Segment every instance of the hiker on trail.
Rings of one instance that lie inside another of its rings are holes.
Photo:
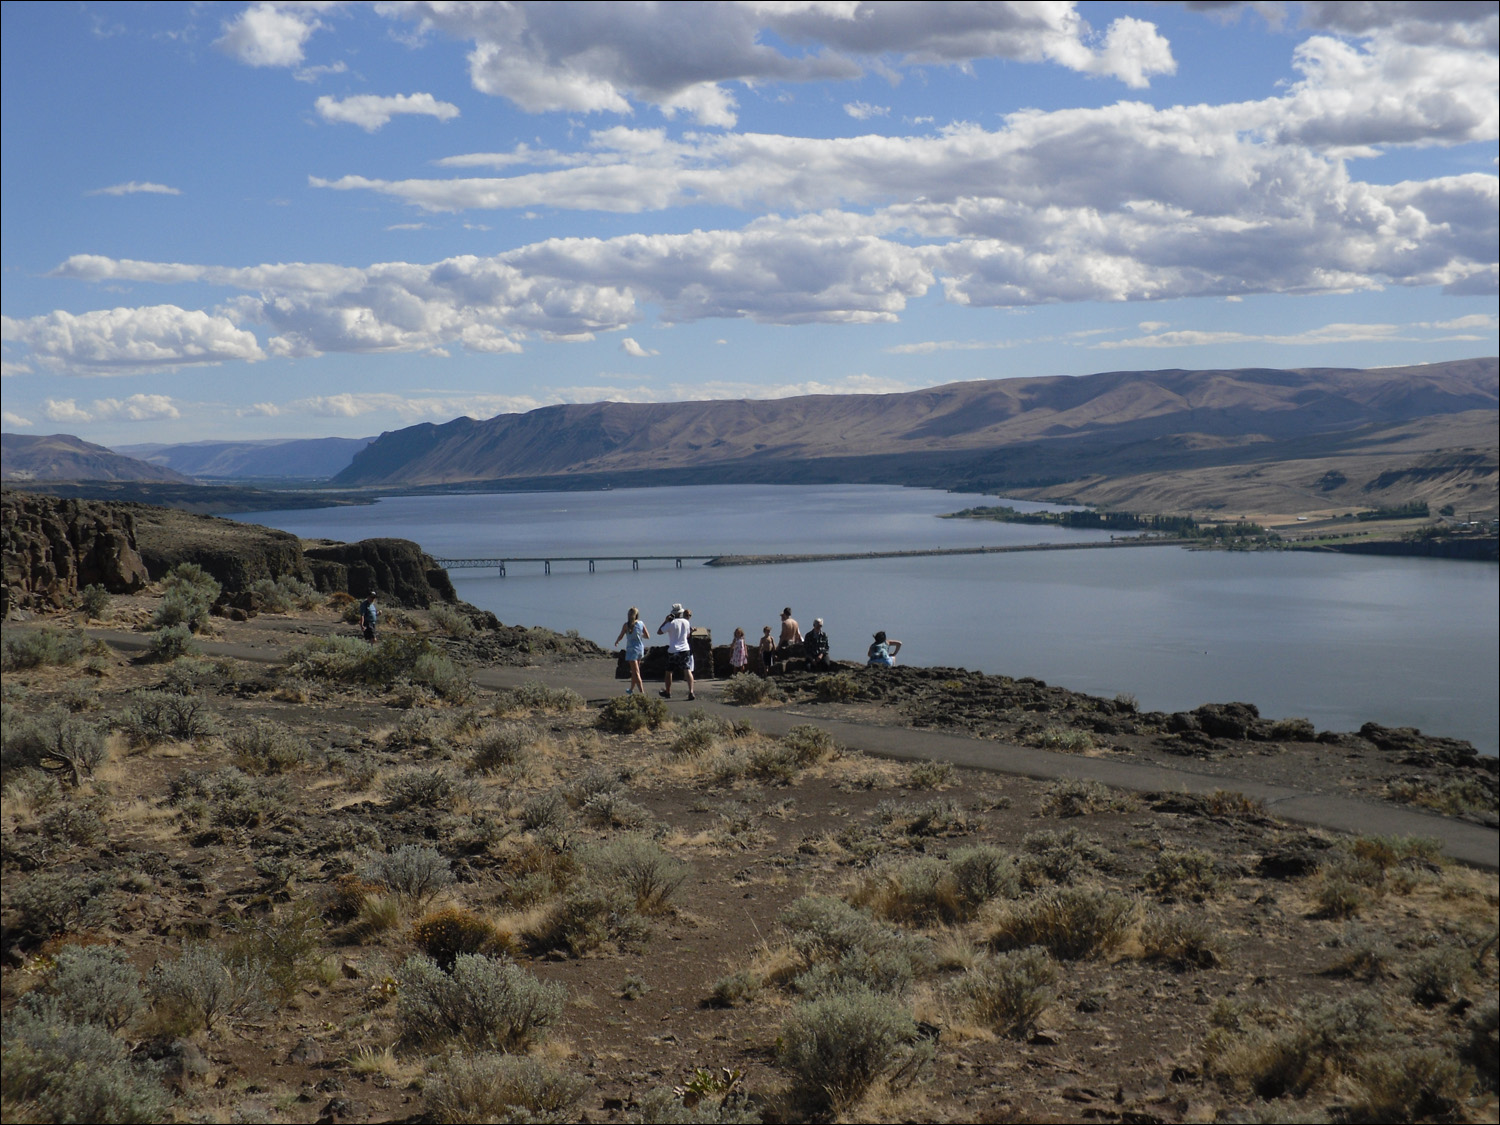
[[[805,655],[810,670],[819,671],[829,670],[831,666],[829,655],[830,646],[828,637],[824,629],[823,618],[816,618],[812,628],[803,638]]]
[[[748,662],[748,649],[744,629],[737,626],[734,631],[733,640],[730,650],[730,664],[734,674],[742,673],[747,670]]]
[[[901,641],[888,638],[884,630],[874,633],[874,641],[868,651],[868,665],[873,666],[880,666],[889,667],[895,664],[894,658],[903,646]]]
[[[371,644],[375,643],[379,613],[376,594],[372,593],[359,604],[359,622],[364,639]]]
[[[644,688],[640,668],[640,662],[644,655],[648,636],[646,627],[639,619],[639,611],[637,607],[629,607],[627,618],[615,642],[617,646],[623,637],[625,641],[623,658],[629,666],[631,683],[627,690],[626,695],[639,691],[644,694]]]
[[[690,646],[691,626],[689,612],[679,603],[674,603],[668,616],[658,628],[657,634],[666,636],[668,650],[664,689],[659,693],[663,698],[670,699],[674,673],[680,674],[687,684],[689,701],[695,700],[694,685],[694,662]]]

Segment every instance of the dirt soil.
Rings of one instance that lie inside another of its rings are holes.
[[[174,1121],[365,1122],[438,1120],[434,1094],[467,1047],[401,1037],[401,965],[419,949],[418,922],[445,906],[473,913],[525,971],[566,988],[564,1014],[531,1056],[582,1081],[577,1099],[535,1120],[640,1121],[648,1093],[680,1088],[682,1120],[1063,1121],[1395,1120],[1496,1121],[1496,875],[1443,863],[1417,841],[1350,840],[1285,824],[1227,788],[1211,798],[1110,792],[1102,787],[876,760],[837,748],[788,759],[784,743],[756,732],[753,708],[733,727],[674,708],[674,721],[626,735],[601,729],[598,702],[483,690],[447,703],[401,683],[354,686],[296,673],[289,665],[226,658],[161,664],[108,649],[69,666],[5,672],[6,726],[56,707],[112,725],[109,759],[76,789],[8,769],[1,823],[5,893],[3,1007],[8,1036],[16,1004],[47,981],[62,947],[95,942],[122,949],[142,976],[195,940],[223,947],[300,917],[311,944],[297,955],[294,986],[205,1031],[145,1007],[115,1033],[140,1057],[163,1059]],[[1207,721],[1259,721],[1241,711],[1203,712],[1192,725],[1039,684],[949,670],[897,669],[878,678],[850,670],[863,695],[847,703],[817,702],[813,677],[787,677],[791,711],[948,729],[1037,743],[1088,730],[1092,754],[1192,757],[1198,770],[1244,762],[1301,785],[1384,792],[1393,778],[1494,778],[1458,747],[1407,738],[1245,739],[1204,733]],[[913,950],[914,975],[889,995],[913,1019],[930,1061],[901,1073],[882,1066],[858,1098],[830,1105],[779,1055],[790,1021],[813,994],[784,911],[805,895],[839,896]],[[965,985],[999,962],[1020,913],[1078,887],[1125,905],[1113,938],[1091,953],[1053,958],[1038,1017],[1015,1029],[996,1025],[966,999]],[[662,906],[613,920],[607,938],[578,952],[549,939],[546,920],[588,849],[626,838],[653,840],[689,874]],[[307,741],[307,760],[251,780],[260,803],[236,816],[182,798],[190,784],[235,765],[234,735],[269,722]],[[911,912],[914,860],[944,861],[976,845],[1000,849],[1015,874],[1011,887],[968,911]],[[142,689],[188,692],[204,703],[213,728],[187,739],[127,740],[120,721]],[[42,928],[15,904],[29,882],[69,875],[104,878],[100,917],[89,924]],[[400,904],[369,874],[372,861],[406,844],[436,848],[455,880],[421,905]],[[349,629],[327,610],[214,624],[222,640],[278,650]],[[538,685],[567,664],[568,646],[529,633],[457,641],[458,649],[533,665]],[[521,752],[497,773],[471,769],[478,746],[498,728],[520,732]],[[403,803],[401,784],[417,769],[444,780],[443,796]],[[1362,1022],[1331,1046],[1302,1032],[1357,1008]],[[145,623],[155,595],[116,599],[116,627]],[[409,611],[390,623],[392,633],[439,639],[427,614]],[[1290,1044],[1311,1062],[1293,1082],[1265,1061]],[[99,819],[92,833],[61,824],[57,808],[85,809]],[[5,1120],[37,1118],[7,1087]],[[538,826],[538,802],[555,792],[554,817]]]

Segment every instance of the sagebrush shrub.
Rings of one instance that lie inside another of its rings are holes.
[[[747,706],[769,701],[784,702],[787,698],[784,690],[773,680],[754,675],[738,675],[726,682],[720,695],[724,701],[738,705]]]
[[[86,587],[80,592],[80,607],[88,619],[105,620],[110,616],[112,599],[108,591],[102,585],[94,584]]]
[[[457,639],[472,637],[476,631],[472,621],[459,610],[443,604],[434,604],[429,611],[429,616],[436,629],[448,636]]]
[[[175,959],[159,961],[147,976],[147,990],[153,1007],[169,1020],[188,1026],[199,1026],[210,1032],[221,1020],[238,1018],[262,1008],[271,983],[260,963],[231,957],[213,945],[200,942],[186,945]]]
[[[257,966],[256,971],[265,975],[265,989],[275,991],[282,1000],[293,995],[305,984],[315,979],[322,952],[323,920],[315,905],[306,899],[242,923],[229,955],[230,964]]]
[[[588,1080],[536,1060],[505,1055],[457,1055],[450,1058],[423,1093],[428,1120],[478,1125],[490,1122],[577,1122],[582,1097],[589,1088]]]
[[[415,807],[433,808],[451,807],[460,793],[453,779],[442,768],[424,768],[416,767],[399,771],[384,778],[381,787],[390,809],[397,810]]]
[[[514,963],[472,954],[457,955],[451,973],[443,971],[432,959],[420,955],[409,958],[397,973],[397,1019],[403,1038],[413,1043],[428,1043],[456,1038],[472,1046],[512,1053],[523,1052],[534,1042],[540,1040],[561,1015],[565,993],[562,985],[543,983]]]
[[[11,882],[11,906],[17,916],[16,929],[40,939],[104,924],[113,918],[111,880],[102,876],[88,878],[49,871],[37,871],[15,886]]]
[[[1044,815],[1053,815],[1061,817],[1075,817],[1127,807],[1128,802],[1113,796],[1105,785],[1094,779],[1064,779],[1051,784],[1043,795],[1040,810]]]
[[[528,831],[543,831],[561,828],[566,824],[568,816],[568,802],[558,790],[545,790],[529,794],[523,800],[520,807],[521,826]]]
[[[584,850],[581,858],[585,869],[602,884],[618,886],[633,897],[636,909],[643,914],[661,913],[669,908],[671,901],[692,872],[688,865],[671,856],[655,841],[645,836],[624,836]]]
[[[670,712],[664,701],[640,693],[613,697],[602,706],[596,724],[599,729],[614,733],[629,734],[644,729],[656,729],[671,720]]]
[[[1018,869],[1023,885],[1033,888],[1049,884],[1070,884],[1085,872],[1097,869],[1107,870],[1112,864],[1110,853],[1096,841],[1082,835],[1074,828],[1059,832],[1044,830],[1027,834],[1022,841],[1023,855]]]
[[[951,986],[952,994],[981,1022],[1003,1035],[1023,1040],[1034,1030],[1037,1020],[1055,998],[1051,987],[1056,977],[1055,965],[1043,950],[1033,947],[999,955],[978,964]]]
[[[821,676],[814,681],[814,691],[819,700],[827,702],[847,702],[862,695],[863,689],[856,679],[846,672]]]
[[[834,755],[836,748],[831,735],[824,729],[812,724],[801,724],[792,728],[780,739],[781,743],[790,753],[795,764],[804,767],[811,766]]]
[[[191,633],[202,632],[209,622],[211,602],[188,590],[172,590],[164,596],[153,613],[150,624],[157,629],[184,628]]]
[[[408,901],[420,903],[429,900],[453,881],[451,867],[447,860],[433,848],[421,845],[404,845],[387,854],[373,857],[365,866],[365,877],[383,884]]]
[[[1224,953],[1224,940],[1203,919],[1176,915],[1153,914],[1148,915],[1141,929],[1141,946],[1145,957],[1150,960],[1162,961],[1179,969],[1209,968],[1221,963]]]
[[[777,1061],[791,1073],[807,1093],[839,1110],[860,1098],[875,1082],[907,1064],[917,1032],[909,1011],[888,996],[853,988],[797,1005],[781,1029]]]
[[[473,742],[468,768],[478,773],[516,775],[523,771],[531,755],[531,749],[541,738],[540,732],[529,723],[510,722],[491,725],[483,729]]]
[[[948,781],[952,773],[953,767],[951,763],[928,760],[915,763],[908,770],[907,780],[909,785],[918,789],[932,789],[939,788]]]
[[[526,681],[516,687],[499,691],[495,696],[492,711],[496,716],[521,711],[569,711],[578,710],[585,706],[585,699],[572,688],[554,688],[536,681]]]
[[[100,725],[84,717],[57,710],[52,710],[35,717],[6,724],[3,741],[3,759],[6,770],[31,767],[51,771],[76,788],[109,758],[104,731]]]
[[[1160,853],[1145,877],[1145,887],[1165,901],[1171,902],[1180,898],[1199,903],[1215,896],[1221,882],[1214,857],[1201,849],[1188,849],[1182,851],[1168,850]]]
[[[158,1070],[150,1064],[132,1062],[126,1045],[99,1024],[69,1022],[52,1013],[39,1015],[22,1009],[6,1020],[3,1052],[0,1056],[0,1078],[8,1111],[20,1110],[28,1121],[153,1123],[165,1120],[172,1102],[158,1080]]]
[[[311,748],[306,739],[284,725],[268,722],[254,722],[250,726],[238,728],[228,737],[228,748],[236,765],[248,775],[274,775],[296,770],[307,765],[311,757]]]
[[[5,671],[24,670],[44,666],[70,665],[82,658],[85,646],[85,636],[80,632],[64,633],[49,627],[23,632],[17,632],[4,637],[0,662]]]
[[[624,888],[617,886],[598,886],[586,880],[570,887],[562,897],[551,904],[531,935],[541,950],[567,950],[572,956],[579,957],[610,942],[628,943],[643,938],[648,932],[648,925],[634,909],[634,900]]]
[[[194,692],[149,689],[132,692],[129,703],[117,722],[133,746],[148,746],[165,740],[192,741],[213,734],[218,728],[217,717],[205,701]]]
[[[52,1013],[66,1022],[98,1025],[111,1032],[117,1031],[133,1020],[143,1007],[143,996],[139,974],[119,947],[66,945],[58,953],[54,964],[41,986],[22,997],[19,1007],[40,1016]]]
[[[152,638],[149,651],[152,658],[161,662],[170,662],[198,651],[189,628],[184,625],[172,625],[157,629]]]
[[[1032,899],[1013,905],[991,934],[990,940],[998,949],[1015,949],[1036,945],[1047,950],[1060,960],[1077,960],[1101,957],[1122,944],[1135,920],[1138,908],[1134,900],[1116,892],[1095,888],[1072,887],[1042,892]]]

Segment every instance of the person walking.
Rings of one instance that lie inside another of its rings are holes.
[[[359,623],[363,637],[369,644],[374,644],[376,640],[376,631],[379,615],[376,593],[373,592],[360,603],[359,610]]]
[[[644,687],[640,669],[640,662],[644,656],[648,636],[646,627],[639,619],[639,611],[637,607],[629,607],[627,618],[615,642],[617,646],[623,638],[625,642],[623,658],[629,666],[631,683],[627,690],[626,695],[639,691],[644,695]]]
[[[680,603],[674,603],[668,616],[658,628],[657,634],[666,636],[668,650],[664,689],[659,693],[663,698],[670,699],[674,673],[681,675],[687,684],[689,701],[695,701],[694,682],[694,663],[690,645],[691,627],[688,613]]]

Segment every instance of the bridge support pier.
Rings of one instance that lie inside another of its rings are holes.
[[[593,559],[590,559],[588,563],[588,573],[595,573],[595,563]]]
[[[639,570],[639,559],[632,559],[632,568],[635,572]]]
[[[683,564],[681,558],[676,558],[676,569],[682,569]]]
[[[498,569],[500,577],[506,577],[506,567],[503,561],[500,564]]]
[[[551,572],[550,560],[546,560],[548,561],[544,561],[544,573],[549,576]]]

